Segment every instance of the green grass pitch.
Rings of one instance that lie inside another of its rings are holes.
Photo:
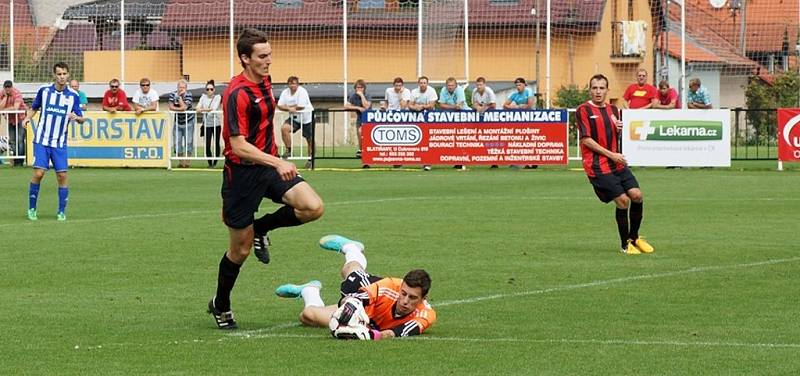
[[[642,232],[657,249],[653,255],[625,256],[618,253],[613,207],[597,201],[583,172],[561,169],[522,170],[475,168],[462,172],[443,167],[427,173],[415,169],[380,171],[302,171],[326,203],[326,213],[318,222],[272,232],[272,263],[266,267],[253,258],[244,265],[232,297],[240,331],[231,334],[217,330],[204,307],[214,292],[218,262],[227,245],[227,231],[220,219],[220,172],[89,169],[71,170],[68,222],[56,222],[56,178],[50,171],[43,182],[37,223],[25,219],[30,169],[0,168],[0,301],[2,305],[0,374],[157,375],[250,374],[274,375],[435,374],[559,375],[614,374],[800,374],[800,235],[800,171],[770,172],[775,162],[758,162],[727,169],[633,169],[645,194],[645,216]],[[272,292],[281,283],[321,279],[326,304],[337,300],[341,256],[318,249],[317,239],[328,233],[340,233],[364,241],[371,273],[401,277],[409,268],[426,268],[434,280],[429,299],[438,312],[438,324],[418,338],[375,342],[334,341],[326,330],[295,325],[302,301],[280,299]],[[355,167],[355,161],[322,162],[320,166]],[[262,212],[278,207],[265,201]]]

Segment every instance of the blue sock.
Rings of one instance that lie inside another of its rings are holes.
[[[38,184],[30,183],[29,188],[29,208],[32,209],[36,209],[39,192],[40,186],[40,184]]]
[[[65,212],[68,200],[68,187],[59,187],[58,189],[59,203],[59,208],[58,212],[60,213]]]

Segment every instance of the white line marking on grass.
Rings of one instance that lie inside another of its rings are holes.
[[[732,342],[710,342],[706,341],[696,342],[682,341],[648,340],[598,339],[536,339],[514,338],[477,338],[455,337],[416,336],[403,338],[404,340],[442,342],[460,342],[493,343],[505,342],[510,343],[533,343],[556,344],[567,344],[571,345],[578,344],[616,345],[627,346],[660,346],[683,347],[740,347],[763,348],[800,348],[800,344],[790,343],[754,343]],[[303,339],[326,338],[328,336],[307,334],[275,333],[263,333],[241,336],[250,339],[281,338],[298,338]]]
[[[791,262],[800,261],[800,257],[792,257],[794,258],[777,259],[751,263],[728,265],[697,267],[688,269],[662,273],[648,274],[582,283],[566,285],[537,290],[525,291],[506,294],[496,294],[478,297],[440,302],[433,304],[436,308],[454,305],[467,304],[496,299],[527,296],[544,294],[554,292],[571,290],[633,281],[655,279],[718,270],[744,268],[766,265],[770,265]]]

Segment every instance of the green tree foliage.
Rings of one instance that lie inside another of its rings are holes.
[[[768,144],[774,141],[777,121],[775,109],[785,107],[797,107],[800,96],[800,77],[797,72],[785,72],[775,75],[772,86],[766,84],[761,80],[755,77],[751,78],[745,90],[746,104],[748,110],[746,118],[751,130],[745,136],[743,141],[747,144]]]
[[[575,85],[571,85],[567,86],[561,86],[556,93],[554,105],[559,108],[575,109],[581,104],[589,100],[590,96],[588,86],[581,88]],[[570,138],[570,143],[574,143],[577,137],[576,130],[576,118],[574,113],[571,113],[569,117],[569,126],[570,130],[569,134]]]

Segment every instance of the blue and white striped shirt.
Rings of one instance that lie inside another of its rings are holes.
[[[44,86],[39,89],[31,107],[35,111],[41,111],[39,115],[34,142],[45,146],[62,148],[66,146],[68,126],[70,121],[68,116],[71,111],[79,116],[83,116],[80,106],[80,98],[78,93],[67,87],[62,91],[56,91],[55,83],[48,86]]]

